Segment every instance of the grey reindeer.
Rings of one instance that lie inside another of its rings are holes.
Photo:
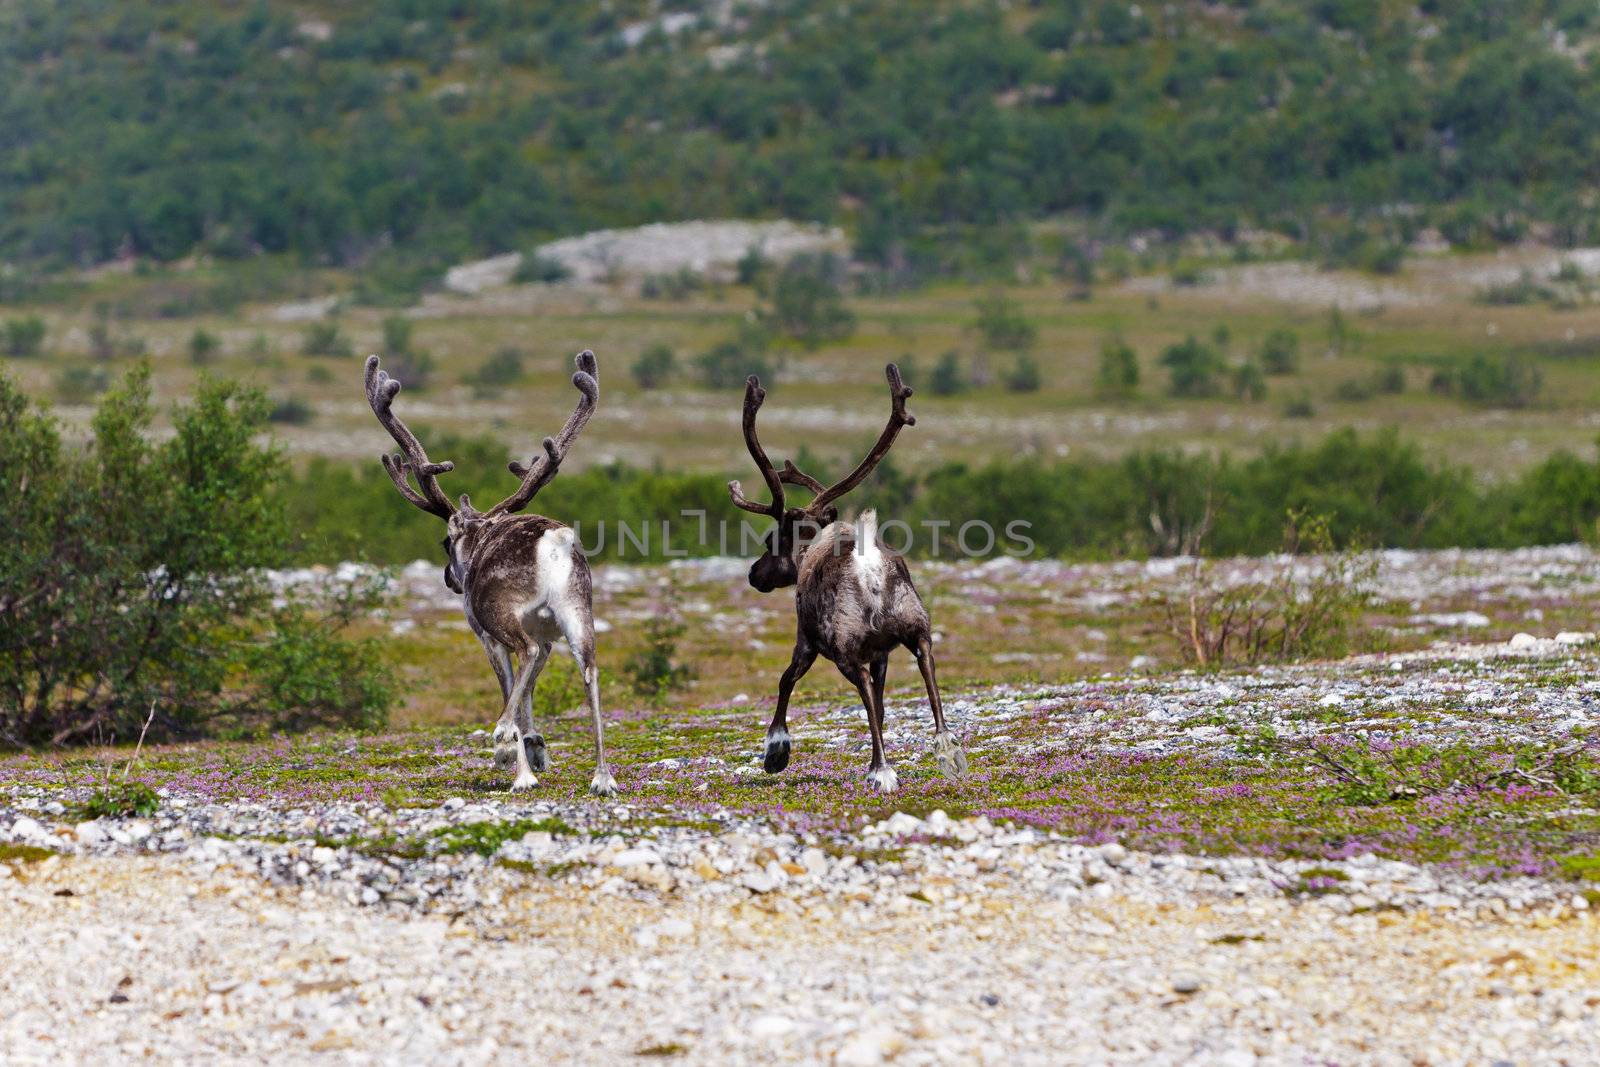
[[[830,660],[857,690],[867,712],[872,748],[866,783],[886,794],[898,789],[898,776],[885,757],[883,742],[883,699],[889,653],[902,646],[915,656],[926,688],[934,722],[934,750],[939,771],[952,779],[967,772],[967,757],[945,723],[937,682],[929,618],[902,556],[880,544],[875,512],[866,510],[854,524],[841,522],[833,503],[858,486],[887,454],[902,428],[916,423],[904,406],[913,391],[904,385],[896,365],[886,365],[892,407],[888,423],[871,451],[849,475],[832,486],[825,486],[787,460],[781,472],[775,469],[756,436],[756,418],[767,394],[756,376],[748,377],[743,412],[744,443],[769,489],[771,502],[765,505],[747,500],[737,479],[727,484],[734,505],[746,511],[770,516],[777,525],[765,538],[766,552],[750,566],[749,583],[760,592],[796,585],[797,636],[792,658],[779,683],[776,711],[767,731],[764,768],[774,774],[787,767],[793,749],[785,718],[793,688],[820,654]],[[786,507],[784,484],[805,488],[814,495],[805,507]]]
[[[566,640],[580,670],[593,718],[596,767],[589,789],[598,796],[614,796],[617,786],[605,760],[592,611],[592,583],[588,565],[573,529],[542,515],[518,514],[557,473],[572,444],[594,412],[598,398],[598,369],[594,353],[585,350],[576,357],[577,371],[571,378],[581,397],[559,434],[542,440],[543,452],[526,465],[513,461],[508,468],[523,480],[511,495],[484,512],[474,508],[464,493],[455,506],[440,488],[437,476],[455,469],[451,462],[430,462],[420,442],[391,409],[402,384],[380,369],[377,355],[367,358],[365,386],[370,407],[402,452],[382,455],[383,466],[403,497],[413,505],[446,521],[446,586],[461,594],[467,622],[486,650],[502,691],[505,706],[494,730],[496,767],[516,770],[512,791],[532,789],[549,764],[544,739],[532,724],[532,690],[558,636]]]

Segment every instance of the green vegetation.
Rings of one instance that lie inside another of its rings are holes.
[[[505,346],[498,349],[475,371],[465,377],[464,381],[471,386],[475,395],[481,397],[493,396],[507,386],[514,384],[523,377],[525,354],[519,347]],[[408,335],[405,343],[410,344]]]
[[[990,231],[1017,220],[1084,212],[1118,229],[1233,232],[1254,223],[1313,245],[1326,261],[1382,272],[1398,266],[1404,240],[1430,224],[1462,247],[1517,239],[1538,221],[1566,243],[1593,242],[1595,223],[1578,186],[1592,179],[1600,132],[1600,81],[1579,58],[1598,27],[1594,10],[1569,0],[1400,5],[1367,2],[1135,5],[1113,0],[1018,8],[944,0],[930,9],[879,0],[825,9],[787,0],[666,32],[648,3],[362,2],[304,10],[280,3],[216,6],[179,0],[141,5],[27,0],[0,13],[0,118],[17,164],[0,171],[0,258],[90,264],[128,253],[170,262],[197,251],[233,260],[266,252],[367,267],[371,297],[414,287],[450,261],[527,247],[543,236],[665,219],[774,213],[851,224],[861,255],[891,277],[985,268]]]
[[[98,788],[80,805],[75,807],[74,816],[79,819],[146,817],[154,815],[160,807],[160,797],[148,784],[136,781],[124,781],[116,783],[108,783]]]
[[[1097,394],[1105,398],[1126,399],[1137,392],[1140,381],[1140,372],[1137,355],[1131,346],[1120,337],[1114,336],[1106,339],[1101,345],[1099,362],[1095,381]]]
[[[36,314],[7,320],[0,328],[0,351],[11,358],[30,358],[40,355],[47,331],[46,322]]]
[[[630,373],[635,383],[642,389],[648,390],[660,388],[668,382],[676,369],[676,356],[671,346],[658,342],[646,348],[630,367]]]
[[[235,385],[207,380],[192,403],[173,412],[174,437],[152,444],[149,368],[140,367],[99,404],[86,451],[64,448],[55,422],[0,375],[0,466],[19,474],[0,485],[0,508],[8,517],[8,535],[0,549],[0,741],[9,744],[125,738],[146,720],[168,736],[218,728],[244,731],[331,722],[380,723],[392,696],[376,643],[347,638],[341,628],[372,605],[372,591],[354,589],[340,603],[313,607],[292,596],[278,600],[257,569],[284,562],[287,537],[281,457],[252,443],[267,411],[264,397]]]

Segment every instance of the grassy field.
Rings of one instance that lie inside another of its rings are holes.
[[[776,353],[785,364],[763,417],[772,446],[786,451],[803,446],[838,461],[875,435],[883,416],[881,364],[892,359],[909,366],[920,424],[896,449],[901,465],[984,456],[1115,454],[1137,447],[1225,448],[1248,453],[1266,441],[1318,437],[1331,428],[1396,426],[1434,457],[1472,466],[1487,478],[1514,472],[1559,448],[1587,453],[1600,426],[1600,305],[1489,305],[1480,299],[1487,285],[1515,277],[1520,266],[1552,270],[1564,255],[1533,250],[1492,256],[1414,256],[1394,277],[1323,271],[1297,262],[1193,267],[1181,286],[1160,272],[1097,285],[1085,299],[1061,282],[1037,278],[1006,289],[1039,329],[1033,353],[1044,375],[1040,391],[1014,394],[999,384],[1014,356],[984,349],[974,325],[982,287],[949,284],[907,294],[851,299],[859,324],[852,338],[809,352],[797,347]],[[606,399],[571,462],[576,466],[616,460],[675,468],[737,470],[746,462],[737,432],[739,395],[699,387],[692,360],[732,332],[758,298],[747,287],[714,285],[676,301],[640,298],[635,285],[610,288],[526,285],[470,297],[435,294],[403,313],[414,322],[413,344],[439,361],[434,383],[406,398],[410,418],[435,429],[495,434],[520,453],[557,426],[570,408],[570,355],[591,346],[600,357]],[[198,372],[187,355],[191,335],[202,329],[222,342],[207,371],[243,377],[313,409],[308,424],[279,429],[289,452],[367,459],[386,445],[359,393],[360,356],[380,346],[382,318],[396,312],[350,306],[333,318],[353,349],[346,359],[304,356],[305,322],[284,321],[281,304],[253,304],[226,315],[162,318],[162,307],[218,278],[204,267],[175,272],[99,274],[49,306],[0,308],[0,320],[37,311],[49,326],[42,358],[7,360],[6,369],[37,395],[53,396],[64,367],[92,367],[90,335],[105,308],[112,339],[143,344],[156,369],[158,393],[171,399],[188,393]],[[1221,327],[1228,335],[1219,347],[1232,362],[1252,355],[1273,328],[1292,328],[1301,341],[1298,373],[1270,378],[1265,400],[1171,399],[1159,353],[1190,334],[1210,340]],[[1429,393],[1430,376],[1475,354],[1519,354],[1538,366],[1544,386],[1532,406],[1504,411]],[[1116,402],[1097,397],[1094,381],[1101,343],[1115,334],[1138,353],[1143,381],[1135,398]],[[461,380],[506,345],[525,352],[524,379],[481,397]],[[950,350],[993,382],[951,397],[933,397],[925,385],[937,359]],[[663,389],[643,391],[627,373],[639,353],[654,343],[673,348],[680,371]],[[1392,365],[1403,369],[1404,393],[1339,400],[1339,389]],[[317,272],[295,276],[296,294],[337,294],[348,279]],[[81,401],[64,409],[71,419],[87,415]],[[1342,304],[1343,338],[1330,316]]]

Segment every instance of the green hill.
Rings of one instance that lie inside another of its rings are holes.
[[[443,263],[598,227],[694,217],[779,215],[846,223],[864,260],[938,267],[951,245],[982,248],[992,228],[1071,213],[1093,234],[1272,228],[1336,256],[1378,254],[1431,225],[1460,245],[1515,239],[1537,224],[1563,243],[1597,240],[1592,193],[1600,160],[1600,91],[1587,57],[1600,15],[1586,0],[1336,0],[1153,4],[1084,0],[1050,4],[738,2],[694,4],[445,0],[321,3],[76,0],[17,0],[0,6],[0,259],[50,266],[101,262],[124,251],[168,261],[199,250],[224,258],[288,252],[312,262],[428,273]]]

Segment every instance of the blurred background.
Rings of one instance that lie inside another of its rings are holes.
[[[1289,508],[1328,517],[1337,544],[1517,546],[1589,538],[1600,508],[1594,449],[1600,346],[1600,86],[1590,60],[1600,9],[1580,0],[1237,0],[1218,3],[564,2],[396,0],[380,3],[25,0],[0,6],[0,343],[4,372],[82,438],[98,396],[141,360],[151,367],[158,430],[205,374],[243,380],[266,392],[272,435],[289,460],[295,559],[400,562],[437,553],[434,523],[396,498],[375,459],[389,443],[364,405],[359,368],[370,351],[405,382],[402,413],[457,470],[446,489],[506,492],[505,459],[529,454],[572,408],[571,356],[589,346],[601,359],[602,408],[540,506],[571,520],[670,518],[683,506],[730,514],[722,482],[749,474],[737,427],[744,375],[759,372],[772,391],[762,417],[770,450],[835,477],[867,447],[887,412],[881,365],[898,360],[916,391],[917,422],[863,497],[897,516],[1033,521],[1039,555],[1111,557],[1174,553],[1210,510],[1214,552],[1274,550]]]

